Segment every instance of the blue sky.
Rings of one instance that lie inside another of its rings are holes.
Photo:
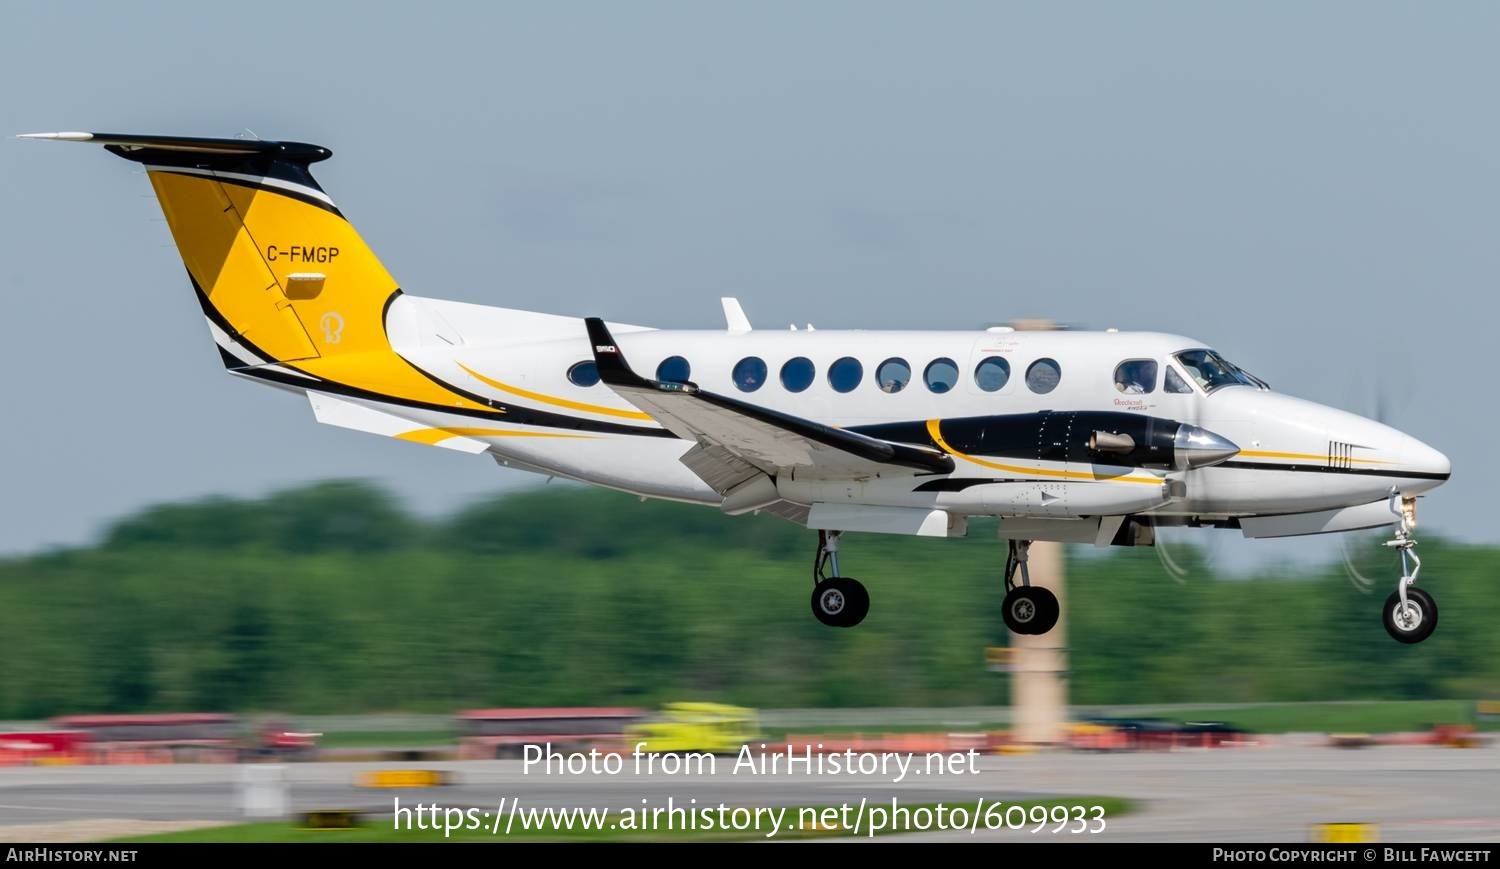
[[[1493,471],[1496,283],[1500,270],[1500,115],[1493,110],[1500,69],[1500,7],[1487,3],[633,3],[353,4],[50,3],[0,2],[0,132],[79,129],[298,139],[334,149],[317,176],[410,293],[668,326],[717,326],[719,295],[737,295],[758,325],[964,328],[1038,315],[1080,326],[1160,329],[1199,337],[1284,391],[1369,414],[1382,391],[1389,421],[1450,454],[1456,478],[1423,503],[1424,530],[1490,542]],[[7,508],[0,553],[86,540],[106,521],[145,503],[217,492],[255,493],[327,476],[368,476],[392,485],[429,513],[535,479],[479,459],[315,425],[303,401],[224,376],[147,183],[134,166],[92,149],[0,140],[0,269],[7,315],[0,320],[8,424],[0,428]],[[1327,552],[1325,540],[1286,552]]]

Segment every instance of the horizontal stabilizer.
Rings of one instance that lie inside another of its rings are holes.
[[[368,407],[362,404],[309,390],[307,394],[317,421],[323,424],[456,450],[471,454],[478,454],[488,449],[487,444],[482,441],[441,429],[433,429],[407,419]]]
[[[255,139],[190,137],[84,132],[23,133],[16,137],[23,139],[82,142],[102,145],[117,155],[139,162],[147,162],[153,157],[167,153],[198,156],[211,163],[216,157],[239,161],[256,157],[281,160],[304,165],[329,158],[332,154],[330,149],[308,143],[267,141]]]

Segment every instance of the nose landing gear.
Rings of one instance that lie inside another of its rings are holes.
[[[1030,635],[1045,634],[1055,626],[1060,616],[1060,607],[1057,597],[1047,588],[1030,585],[1028,562],[1030,540],[1010,540],[1004,576],[1006,594],[1002,604],[1002,616],[1007,628],[1015,634]],[[1014,579],[1019,572],[1021,585],[1016,585]]]
[[[1432,634],[1438,622],[1438,610],[1432,596],[1415,586],[1421,563],[1414,550],[1418,542],[1411,535],[1416,526],[1416,511],[1415,496],[1404,496],[1393,490],[1390,496],[1390,509],[1398,518],[1393,539],[1385,542],[1384,546],[1399,550],[1402,566],[1402,575],[1398,582],[1397,590],[1386,599],[1383,609],[1383,624],[1391,637],[1404,644],[1420,643]]]
[[[813,571],[814,585],[811,601],[814,616],[825,626],[847,628],[856,626],[865,618],[869,609],[869,596],[864,586],[855,579],[840,576],[837,553],[841,532],[820,530]],[[833,576],[825,576],[825,567],[830,568]]]

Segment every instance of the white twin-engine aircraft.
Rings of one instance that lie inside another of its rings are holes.
[[[402,291],[308,171],[331,151],[297,142],[49,132],[26,138],[93,142],[146,168],[223,361],[232,373],[306,395],[319,422],[492,457],[503,465],[664,499],[710,505],[732,515],[764,510],[818,532],[811,609],[823,624],[849,628],[864,619],[870,602],[864,586],[839,572],[839,541],[844,531],[963,537],[971,516],[999,517],[999,537],[1008,541],[1003,615],[1013,633],[1045,634],[1060,615],[1056,596],[1027,579],[1027,547],[1036,540],[1113,545],[1152,545],[1156,526],[1234,527],[1250,538],[1305,535],[1393,525],[1403,573],[1383,608],[1384,627],[1398,641],[1416,644],[1431,634],[1439,616],[1431,596],[1414,586],[1420,563],[1412,550],[1417,496],[1448,480],[1451,464],[1441,452],[1379,422],[1281,394],[1195,339],[1160,333],[987,330],[935,331],[754,330],[736,302],[724,299],[727,329],[680,332],[416,297]]]

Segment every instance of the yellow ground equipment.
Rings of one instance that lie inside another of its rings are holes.
[[[659,719],[630,725],[626,730],[627,748],[633,751],[638,743],[646,743],[641,751],[658,753],[695,751],[716,754],[731,754],[739,752],[742,746],[761,738],[756,710],[747,708],[707,702],[679,702],[665,705]]]

